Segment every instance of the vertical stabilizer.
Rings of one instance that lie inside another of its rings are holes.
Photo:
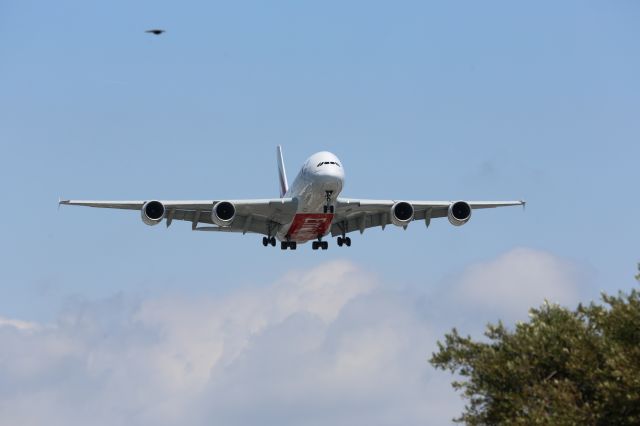
[[[287,193],[288,189],[288,184],[283,158],[282,152],[282,148],[279,144],[277,147],[277,157],[279,173],[280,193],[281,199]]]

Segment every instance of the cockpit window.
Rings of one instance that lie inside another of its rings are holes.
[[[318,163],[317,167],[319,167],[323,165],[326,165],[331,164],[335,165],[339,167],[341,167],[339,163],[331,161],[329,162],[322,162]]]

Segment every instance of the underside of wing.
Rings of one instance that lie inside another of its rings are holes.
[[[143,222],[148,225],[157,225],[164,220],[168,228],[174,220],[191,222],[192,229],[200,231],[249,232],[267,235],[273,235],[281,225],[288,222],[295,213],[297,206],[297,201],[290,198],[279,198],[277,199],[238,200],[225,201],[219,200],[170,201],[166,200],[132,201],[60,200],[60,205],[72,205],[105,208],[135,210],[140,211]]]
[[[520,205],[524,205],[525,201],[409,201],[387,200],[345,199],[338,198],[335,217],[331,230],[332,236],[342,235],[355,231],[362,232],[366,229],[379,226],[383,228],[390,224],[406,228],[410,222],[423,219],[428,227],[432,218],[448,217],[452,225],[459,226],[470,220],[472,210]]]

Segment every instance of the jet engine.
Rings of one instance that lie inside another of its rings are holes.
[[[463,225],[468,222],[471,216],[472,210],[471,206],[467,202],[463,201],[458,201],[451,204],[448,209],[448,219],[451,224],[455,226],[459,226]]]
[[[163,204],[159,201],[147,201],[142,205],[141,213],[142,221],[146,224],[150,226],[156,225],[160,223],[164,217],[165,213],[165,208]]]
[[[414,208],[410,203],[406,202],[396,202],[391,208],[390,215],[392,223],[397,226],[406,226],[413,220],[414,214]]]
[[[219,226],[224,227],[230,226],[233,221],[235,217],[236,211],[235,207],[232,202],[224,201],[218,201],[213,207],[211,215],[211,218],[214,223]]]

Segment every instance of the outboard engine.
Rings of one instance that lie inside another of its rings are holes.
[[[165,208],[163,204],[159,201],[147,201],[142,205],[141,213],[142,221],[146,224],[150,226],[156,225],[160,223],[164,217],[165,213]]]
[[[392,223],[397,226],[406,226],[413,220],[414,214],[414,208],[410,203],[406,202],[396,202],[391,208],[390,215]]]
[[[455,226],[459,226],[463,225],[468,222],[471,216],[472,210],[471,206],[467,202],[463,201],[456,201],[458,202],[451,203],[448,209],[448,219],[451,224]]]
[[[219,226],[224,227],[230,226],[233,221],[235,217],[236,211],[235,207],[232,202],[226,201],[218,201],[213,207],[211,215],[211,218],[214,223]]]

